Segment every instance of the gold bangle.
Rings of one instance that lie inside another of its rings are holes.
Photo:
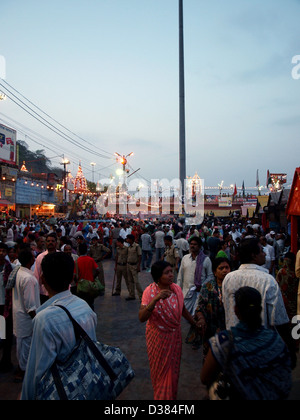
[[[146,308],[147,311],[152,313],[154,309],[154,306],[151,310],[147,305]]]

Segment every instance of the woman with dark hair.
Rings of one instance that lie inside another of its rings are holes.
[[[298,291],[299,280],[296,275],[295,270],[296,256],[293,252],[288,252],[285,256],[283,261],[283,265],[281,269],[277,273],[276,279],[278,283],[283,297],[284,303],[289,319],[291,320],[297,315]]]
[[[262,296],[256,289],[249,287],[241,287],[235,294],[235,312],[240,321],[237,325],[230,330],[221,332],[210,339],[210,349],[201,374],[201,382],[210,387],[217,378],[220,372],[224,372],[227,381],[230,385],[228,395],[230,399],[239,400],[282,400],[288,397],[291,387],[291,360],[287,347],[276,330],[263,327],[261,315],[262,311]]]
[[[194,349],[198,349],[202,343],[203,345],[203,357],[205,358],[208,352],[209,348],[208,340],[218,332],[222,331],[226,328],[225,317],[225,312],[222,299],[222,287],[223,281],[226,276],[231,270],[229,262],[227,258],[216,258],[213,263],[212,267],[214,275],[214,279],[205,284],[201,289],[195,314],[195,318],[197,322],[198,329],[192,327],[186,339],[186,344],[192,344]]]
[[[226,259],[230,260],[230,249],[227,241],[222,240],[219,245],[219,249],[217,254],[216,257],[217,258],[228,258]]]
[[[185,308],[183,294],[181,288],[177,285],[173,283],[174,278],[172,265],[164,261],[158,261],[151,267],[151,272],[154,282],[147,287],[143,294],[141,307],[139,313],[139,318],[142,323],[147,321],[146,334],[147,349],[150,367],[151,378],[154,391],[154,400],[176,400],[180,369],[182,347],[181,326],[181,318],[182,316],[189,321],[192,325],[196,325],[196,322]]]

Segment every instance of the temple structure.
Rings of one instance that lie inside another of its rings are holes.
[[[81,161],[79,164],[78,170],[74,183],[74,192],[78,194],[80,194],[87,193],[88,191],[87,182],[85,177],[84,177],[81,165]]]

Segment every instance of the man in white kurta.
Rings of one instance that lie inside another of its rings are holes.
[[[184,256],[181,262],[180,270],[178,274],[177,283],[182,289],[185,300],[184,300],[186,309],[190,312],[191,315],[194,315],[197,305],[200,290],[195,283],[195,276],[197,265],[197,259],[199,254],[201,250],[201,239],[197,237],[193,237],[190,241],[190,254]],[[201,286],[213,279],[214,277],[212,269],[212,264],[210,258],[206,257],[203,261],[202,269],[201,274]]]
[[[177,283],[182,289],[185,298],[189,291],[194,285],[195,279],[195,275],[197,256],[194,258],[192,254],[187,254],[182,258],[180,269],[178,274]],[[212,265],[211,261],[209,257],[204,260],[203,267],[201,277],[202,285],[213,279]]]
[[[30,250],[25,250],[20,252],[19,259],[22,265],[17,273],[15,285],[13,289],[13,330],[17,340],[17,351],[19,366],[22,371],[26,370],[27,361],[29,353],[33,328],[32,320],[36,312],[40,305],[40,295],[39,284],[36,278],[30,268],[33,264],[34,258]],[[24,253],[29,253],[29,255],[24,257]],[[30,261],[30,253],[32,255],[32,259]]]

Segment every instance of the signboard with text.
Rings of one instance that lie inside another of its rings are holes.
[[[16,150],[17,134],[15,130],[4,125],[0,124],[0,162],[3,162],[16,165]]]
[[[230,197],[221,197],[223,198],[219,198],[219,207],[232,207],[232,198]]]

